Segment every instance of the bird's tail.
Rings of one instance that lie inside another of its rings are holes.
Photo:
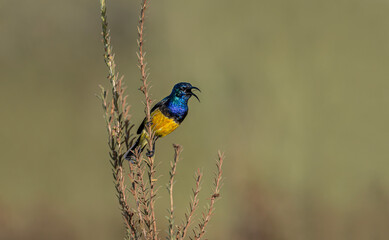
[[[139,136],[137,140],[136,141],[124,155],[124,159],[131,161],[135,160],[135,157],[134,152],[139,146],[140,148],[140,150],[139,150],[141,153],[147,144],[146,133],[143,131]]]

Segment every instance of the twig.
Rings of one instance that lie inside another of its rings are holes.
[[[217,172],[215,173],[214,188],[213,192],[211,196],[210,203],[208,209],[205,214],[203,212],[203,217],[201,221],[198,226],[198,231],[194,231],[194,238],[197,240],[201,239],[205,233],[205,229],[211,218],[213,214],[215,208],[214,207],[215,202],[220,196],[220,190],[222,186],[222,166],[224,158],[224,154],[222,154],[219,150],[218,152],[218,159],[216,163],[217,168]]]
[[[130,172],[129,177],[131,184],[130,191],[134,198],[136,206],[136,212],[138,216],[139,220],[139,226],[141,230],[141,234],[143,234],[144,238],[147,238],[146,226],[150,226],[149,219],[148,221],[147,215],[144,214],[146,206],[146,202],[147,188],[145,187],[143,175],[145,171],[142,163],[142,159],[140,155],[141,153],[136,148],[134,153],[136,162],[130,165]]]
[[[195,174],[195,181],[196,185],[194,190],[192,188],[193,196],[190,203],[189,204],[189,208],[188,213],[185,214],[185,222],[180,229],[179,233],[176,237],[176,239],[184,239],[187,233],[189,227],[191,223],[192,218],[197,207],[199,202],[198,198],[198,194],[199,194],[201,188],[200,188],[202,177],[203,175],[199,168]]]
[[[146,67],[147,65],[145,61],[145,53],[143,48],[144,44],[144,31],[145,13],[148,6],[148,0],[142,0],[139,22],[138,29],[138,46],[139,48],[137,53],[139,66],[141,77],[142,85],[140,89],[145,97],[145,106],[146,122],[145,126],[148,136],[148,147],[150,151],[154,149],[153,144],[154,134],[150,123],[151,117],[150,113],[152,101],[149,95],[149,90],[148,75]],[[147,164],[148,168],[149,182],[150,189],[149,190],[149,206],[150,210],[149,213],[151,218],[152,224],[152,229],[151,233],[152,239],[157,239],[157,228],[155,216],[155,211],[154,207],[156,190],[155,192],[155,182],[158,180],[154,178],[155,172],[154,157],[148,156]]]
[[[132,239],[138,239],[135,222],[133,217],[134,213],[127,204],[126,189],[124,181],[122,163],[123,165],[123,155],[125,148],[129,143],[129,138],[127,134],[132,127],[129,122],[129,107],[126,102],[126,97],[124,97],[124,89],[122,86],[122,77],[118,79],[118,74],[116,70],[116,66],[112,49],[106,13],[106,0],[100,0],[101,13],[102,33],[104,48],[104,59],[108,69],[108,78],[112,88],[112,99],[108,100],[107,92],[102,86],[100,96],[105,114],[105,118],[108,132],[108,143],[110,150],[110,162],[112,166],[113,177],[122,214],[127,228],[127,232]]]
[[[174,177],[176,173],[177,163],[179,160],[180,153],[182,152],[182,146],[174,144],[173,145],[175,152],[174,158],[173,162],[169,163],[171,164],[171,169],[169,173],[170,177],[170,179],[167,188],[169,194],[170,202],[169,218],[169,224],[168,235],[167,239],[173,240],[174,238],[174,230],[173,226],[174,222],[174,208],[173,195]]]

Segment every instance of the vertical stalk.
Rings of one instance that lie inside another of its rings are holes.
[[[148,75],[146,67],[147,65],[145,61],[145,53],[143,48],[144,44],[144,31],[145,13],[148,6],[148,0],[143,0],[141,5],[141,9],[139,22],[138,29],[138,54],[137,52],[139,66],[141,77],[142,85],[140,89],[145,97],[145,106],[146,122],[145,126],[148,136],[148,148],[153,151],[154,147],[154,141],[153,143],[154,135],[151,125],[151,114],[150,116],[152,100],[151,101],[149,94],[149,90]],[[155,211],[154,207],[155,201],[155,183],[158,179],[155,179],[155,168],[154,157],[148,156],[147,162],[148,170],[148,176],[150,189],[149,192],[149,206],[150,210],[149,212],[151,220],[151,235],[152,239],[157,239],[157,228],[155,216]]]

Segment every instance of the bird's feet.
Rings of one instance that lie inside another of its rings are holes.
[[[153,151],[147,150],[146,156],[149,157],[153,157],[155,152],[153,149]]]
[[[152,126],[152,121],[147,121],[145,125],[147,126],[145,127],[149,127]]]

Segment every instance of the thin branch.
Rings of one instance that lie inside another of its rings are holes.
[[[195,189],[192,189],[193,195],[189,204],[189,208],[188,213],[185,214],[185,223],[180,227],[180,231],[178,235],[177,234],[176,239],[184,239],[191,224],[192,218],[194,215],[195,210],[196,210],[199,203],[199,201],[198,196],[201,189],[201,183],[202,177],[203,175],[199,168],[195,174]]]
[[[211,196],[210,203],[208,209],[205,214],[203,212],[203,217],[198,227],[198,231],[194,231],[194,238],[197,240],[201,239],[204,235],[205,234],[205,230],[213,214],[214,210],[215,210],[214,205],[216,201],[220,196],[220,190],[222,186],[222,166],[224,158],[224,154],[222,154],[219,150],[218,152],[218,158],[216,163],[217,171],[215,174],[214,184],[214,188],[213,192]]]
[[[169,217],[168,221],[169,221],[168,237],[166,238],[172,240],[174,239],[174,226],[173,228],[174,220],[174,209],[173,194],[174,178],[176,173],[177,163],[179,160],[180,153],[182,152],[182,146],[174,144],[173,145],[175,152],[174,158],[173,162],[170,163],[171,167],[171,169],[169,173],[170,177],[169,182],[167,186],[167,189],[169,194],[170,202]]]
[[[133,217],[134,213],[127,204],[126,189],[124,181],[122,163],[123,165],[123,154],[125,145],[128,145],[129,138],[126,137],[132,127],[129,121],[130,117],[128,113],[129,111],[129,107],[126,102],[126,97],[124,97],[124,89],[122,86],[122,77],[118,79],[118,74],[116,70],[116,65],[114,59],[114,55],[111,44],[106,12],[106,0],[100,0],[102,32],[102,34],[104,49],[104,60],[108,70],[108,77],[112,90],[112,99],[108,101],[108,95],[106,90],[102,86],[100,96],[105,114],[105,118],[108,132],[108,143],[110,150],[110,161],[112,168],[113,176],[118,199],[129,237],[127,238],[138,239],[135,222]]]
[[[145,171],[144,167],[142,163],[141,153],[136,148],[134,153],[136,162],[130,164],[130,172],[129,177],[131,184],[130,191],[134,198],[136,206],[136,212],[138,216],[139,220],[139,226],[141,230],[140,237],[143,233],[144,238],[147,238],[146,226],[150,226],[148,216],[144,214],[144,211],[146,204],[147,188],[145,187],[143,175]]]
[[[138,27],[138,51],[137,55],[141,76],[142,85],[140,89],[145,97],[145,106],[146,122],[145,126],[148,136],[148,147],[150,150],[154,150],[153,144],[154,146],[153,138],[154,140],[154,135],[150,121],[151,119],[151,107],[152,101],[149,95],[149,91],[150,87],[148,81],[147,83],[148,77],[146,66],[144,47],[144,31],[145,13],[148,6],[148,0],[142,0],[139,22]],[[152,239],[157,239],[157,235],[158,235],[156,222],[154,205],[155,201],[155,182],[158,180],[154,178],[155,172],[154,157],[148,156],[147,164],[148,168],[149,186],[149,206],[150,210],[148,213],[150,214],[152,225],[152,229],[151,233]]]

